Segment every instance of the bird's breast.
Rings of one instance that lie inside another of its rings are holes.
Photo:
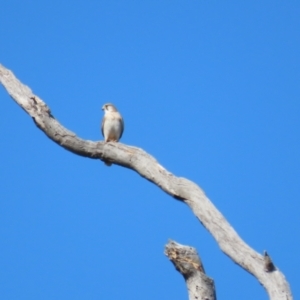
[[[103,126],[103,132],[105,140],[106,141],[117,141],[121,138],[120,137],[122,130],[122,125],[120,120],[116,118],[106,117]]]

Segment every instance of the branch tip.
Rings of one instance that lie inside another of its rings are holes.
[[[165,254],[171,261],[174,265],[177,271],[178,271],[186,278],[198,271],[205,274],[204,268],[200,258],[195,248],[188,246],[182,245],[174,241],[170,240],[169,241],[165,248]]]

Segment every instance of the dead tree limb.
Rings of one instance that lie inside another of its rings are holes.
[[[165,248],[165,254],[171,261],[174,265],[176,269],[181,273],[184,278],[186,282],[190,300],[200,299],[207,300],[216,300],[216,295],[215,290],[214,281],[205,274],[204,268],[201,261],[195,248],[183,245],[180,244],[174,241],[170,240]]]
[[[53,117],[48,106],[26,86],[19,81],[11,71],[0,65],[0,81],[9,94],[33,119],[36,125],[53,141],[68,150],[76,154],[86,157],[106,161],[110,161],[115,164],[131,169],[159,187],[168,194],[188,205],[204,227],[212,234],[222,251],[236,263],[257,278],[264,287],[272,300],[291,300],[292,296],[289,285],[284,276],[277,267],[271,272],[266,272],[265,267],[265,260],[263,256],[252,249],[243,241],[223,216],[210,201],[198,185],[187,179],[175,176],[163,167],[150,155],[141,149],[119,143],[112,143],[96,142],[80,139],[76,134],[65,128]]]

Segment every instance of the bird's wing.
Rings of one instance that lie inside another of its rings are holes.
[[[125,125],[124,126],[124,121],[121,115],[120,115],[121,129],[120,138],[119,138],[120,140],[124,131]]]
[[[106,117],[104,116],[102,120],[101,127],[101,131],[104,138],[104,125]]]

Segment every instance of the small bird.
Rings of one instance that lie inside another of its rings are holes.
[[[109,103],[107,103],[103,105],[102,109],[105,113],[103,118],[102,121],[101,130],[102,134],[104,137],[105,142],[118,142],[122,136],[124,129],[124,123],[123,119],[121,115],[113,104]],[[106,165],[110,166],[112,164],[109,162],[105,162]]]

